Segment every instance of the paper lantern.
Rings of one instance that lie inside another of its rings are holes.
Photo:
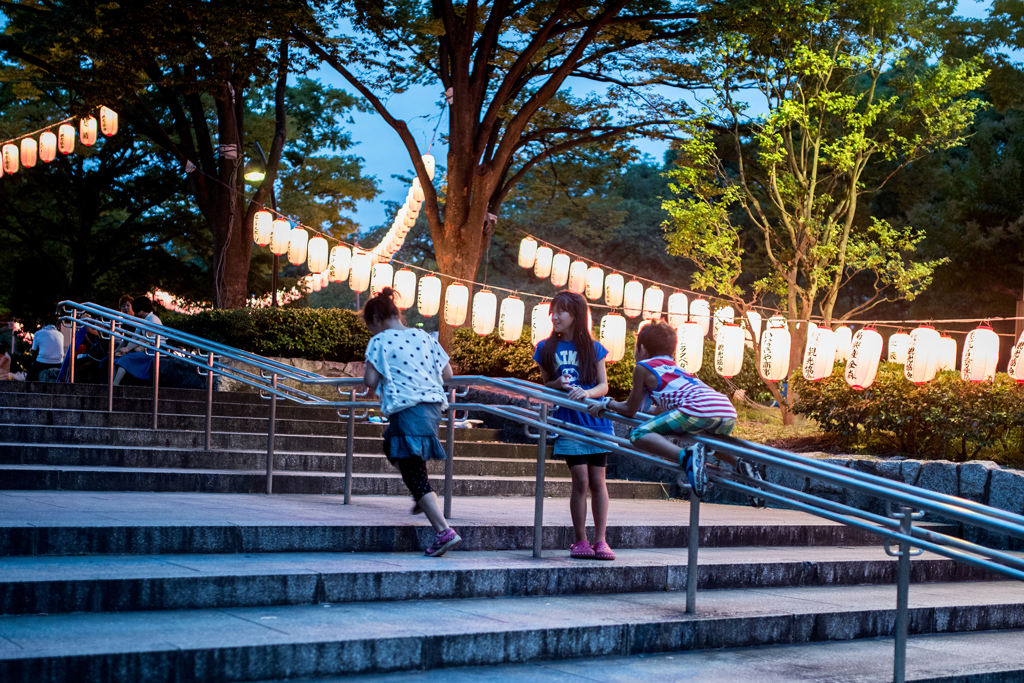
[[[416,202],[422,203],[425,199],[425,195],[418,177],[414,178],[412,183],[411,190],[413,197]]]
[[[404,226],[408,228],[412,228],[415,224],[416,220],[416,216],[411,215],[407,208],[403,206],[399,211],[398,216],[400,222],[404,224]]]
[[[656,285],[653,285],[646,290],[644,295],[642,309],[643,317],[648,320],[653,320],[660,317],[664,303],[664,293],[662,289]]]
[[[910,334],[899,332],[890,336],[888,344],[888,348],[887,361],[905,365],[910,342]]]
[[[640,315],[643,309],[643,286],[638,280],[632,280],[625,284],[623,292],[623,300],[624,312],[627,317],[634,318]]]
[[[295,265],[301,264],[306,260],[309,235],[303,228],[295,227],[289,232],[288,258],[289,262]]]
[[[412,224],[408,226],[411,228],[414,224],[419,215],[419,205],[414,205],[408,202],[404,206],[405,211],[408,218],[412,220]]]
[[[746,346],[753,347],[753,341],[760,341],[762,316],[756,311],[748,311],[746,314],[745,339]]]
[[[932,380],[936,374],[937,368],[940,339],[939,333],[932,326],[922,326],[910,332],[910,341],[904,366],[904,374],[907,379],[915,384],[923,384]]]
[[[110,137],[116,134],[118,130],[118,114],[112,110],[105,106],[100,106],[99,113],[100,129],[104,136]]]
[[[878,366],[883,347],[883,339],[877,331],[871,328],[863,328],[853,336],[850,354],[844,369],[844,377],[847,384],[857,391],[869,388],[876,378]]]
[[[725,306],[715,311],[712,338],[717,340],[721,327],[726,324],[735,324],[735,314],[734,309],[730,306]]]
[[[765,381],[776,382],[786,379],[789,373],[791,345],[791,335],[787,327],[768,327],[761,336],[760,345],[759,371]]]
[[[831,376],[835,362],[836,351],[835,334],[830,328],[822,326],[817,328],[812,334],[805,348],[802,370],[804,378],[809,381],[817,381]]]
[[[567,254],[559,253],[553,257],[551,268],[551,282],[556,287],[562,287],[567,285],[570,266],[570,258]]]
[[[526,237],[521,241],[519,250],[518,263],[521,268],[533,268],[535,264],[537,254],[538,246],[537,242],[531,237]]]
[[[307,282],[309,283],[309,286],[313,292],[319,292],[322,288],[320,278],[316,274],[312,274],[308,276]]]
[[[588,267],[584,261],[580,260],[576,260],[571,264],[568,279],[568,287],[569,291],[579,294],[583,294],[586,290]]]
[[[75,141],[75,132],[74,127],[69,124],[63,124],[59,126],[57,135],[58,143],[58,150],[63,154],[69,154],[74,151]]]
[[[604,288],[605,294],[605,303],[609,306],[614,308],[622,305],[624,294],[624,280],[623,276],[617,273],[611,273],[605,280]]]
[[[418,287],[417,308],[420,315],[426,317],[431,317],[437,314],[439,310],[440,300],[440,296],[442,285],[440,279],[433,275],[428,275],[420,278]]]
[[[272,221],[271,229],[270,249],[273,254],[280,256],[288,253],[290,239],[291,225],[289,221],[279,218]]]
[[[989,325],[982,325],[969,333],[966,338],[961,361],[961,376],[964,381],[979,382],[993,380],[999,353],[999,338]]]
[[[57,148],[57,137],[52,131],[45,131],[40,135],[39,142],[39,158],[45,163],[51,163],[56,156]]]
[[[1007,371],[1011,378],[1015,380],[1019,383],[1024,383],[1024,333],[1023,333],[1012,350]]]
[[[377,263],[371,268],[370,296],[376,296],[386,288],[392,287],[394,275],[394,271],[393,266],[389,263]]]
[[[351,250],[346,246],[341,245],[333,247],[329,257],[328,272],[328,276],[331,282],[343,282],[348,279],[351,262]]]
[[[690,303],[690,320],[701,326],[704,335],[706,336],[710,328],[710,303],[702,299],[696,299]]]
[[[726,378],[732,377],[739,373],[742,367],[744,348],[744,332],[739,326],[733,323],[722,323],[718,330],[715,353],[715,369],[717,373]]]
[[[586,276],[586,282],[585,295],[588,300],[595,301],[600,299],[603,293],[604,285],[604,272],[600,267],[594,266],[588,269]]]
[[[444,313],[444,320],[447,325],[454,327],[458,327],[464,324],[468,313],[469,291],[467,287],[459,283],[453,283],[448,286],[445,294]]]
[[[370,254],[361,250],[355,250],[352,255],[350,264],[349,283],[350,288],[355,292],[360,293],[365,291],[369,288],[372,266],[373,266]]]
[[[321,288],[325,288],[329,285],[330,279],[329,281],[329,276],[327,271],[322,271],[324,272],[319,273],[319,277],[321,285]]]
[[[481,336],[489,335],[494,329],[497,309],[497,299],[494,293],[486,289],[475,294],[473,298],[472,313],[472,328],[475,333]]]
[[[8,174],[12,174],[17,172],[19,168],[19,158],[20,154],[17,146],[13,144],[5,144],[2,148],[3,163],[2,164],[4,173]]]
[[[944,335],[940,337],[937,365],[937,371],[952,370],[956,370],[957,344],[954,338]]]
[[[684,322],[677,331],[677,341],[675,353],[675,361],[678,366],[693,375],[700,370],[703,360],[705,330],[700,324],[693,322]]]
[[[531,320],[531,340],[534,346],[537,346],[541,341],[550,337],[552,333],[553,329],[550,310],[550,303],[542,303],[535,306],[532,311]]]
[[[836,362],[844,362],[848,359],[852,342],[852,329],[844,324],[834,329],[836,344]]]
[[[321,236],[315,236],[309,240],[307,248],[307,265],[310,271],[314,273],[321,273],[326,271],[328,267],[328,262],[329,246],[326,239]]]
[[[38,153],[38,145],[35,139],[30,137],[21,139],[20,148],[20,160],[22,167],[29,168],[35,167]]]
[[[606,362],[616,362],[621,360],[625,353],[626,326],[626,319],[618,314],[612,313],[603,316],[600,324],[599,341],[608,351]]]
[[[498,329],[499,336],[503,341],[510,342],[518,341],[522,334],[525,315],[525,303],[517,297],[511,296],[503,299],[500,309]]]
[[[676,292],[668,297],[667,310],[667,321],[670,326],[677,330],[688,319],[688,300],[686,295],[680,292]]]
[[[97,141],[97,123],[94,117],[90,116],[80,120],[80,124],[79,133],[82,144],[86,146],[91,146]]]
[[[546,246],[542,246],[537,249],[534,266],[534,272],[535,276],[541,279],[546,279],[551,274],[553,257],[552,249]]]
[[[416,289],[417,279],[415,273],[408,269],[402,269],[394,274],[393,282],[392,286],[395,291],[395,302],[397,307],[401,310],[406,310],[412,307],[416,301]]]
[[[432,181],[434,179],[435,167],[435,160],[433,156],[429,154],[424,154],[421,158],[424,166],[427,173],[428,179]]]
[[[263,210],[255,212],[253,223],[253,240],[256,245],[263,247],[270,245],[273,220],[273,216],[269,211]]]

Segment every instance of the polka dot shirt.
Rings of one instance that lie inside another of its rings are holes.
[[[419,403],[442,403],[442,409],[447,409],[447,399],[443,386],[441,373],[450,360],[436,339],[424,331],[414,328],[406,328],[401,330],[386,330],[372,337],[366,349],[365,358],[380,374],[382,379],[376,390],[385,416]]]

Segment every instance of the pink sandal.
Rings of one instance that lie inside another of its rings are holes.
[[[602,541],[594,544],[593,549],[595,559],[608,561],[615,560],[615,554],[606,542]]]
[[[587,539],[579,542],[575,543],[570,546],[570,556],[575,559],[595,559],[596,555],[594,549]]]

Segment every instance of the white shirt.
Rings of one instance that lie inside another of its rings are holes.
[[[156,314],[151,312],[144,318],[145,322],[157,325],[162,325],[162,322],[159,317],[155,315]]]
[[[64,336],[52,325],[47,325],[34,335],[32,347],[33,351],[38,351],[36,358],[37,362],[44,364],[59,364],[63,362],[64,344]]]
[[[447,397],[443,388],[442,372],[450,359],[437,341],[424,331],[414,328],[406,328],[401,330],[388,329],[372,337],[366,349],[365,358],[382,376],[377,389],[383,415],[388,416],[418,403],[440,403],[443,411],[448,407]]]

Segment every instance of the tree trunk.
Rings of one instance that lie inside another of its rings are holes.
[[[460,225],[450,225],[447,220],[443,228],[446,235],[444,239],[434,239],[434,250],[443,285],[442,302],[439,325],[439,341],[446,352],[451,352],[455,328],[445,323],[444,319],[443,304],[449,285],[457,279],[471,281],[476,279],[484,244],[482,227],[477,227],[464,223]],[[472,303],[470,298],[467,320],[470,319]],[[446,220],[450,216],[446,206]],[[468,283],[464,283],[469,287],[472,294],[472,288]]]

